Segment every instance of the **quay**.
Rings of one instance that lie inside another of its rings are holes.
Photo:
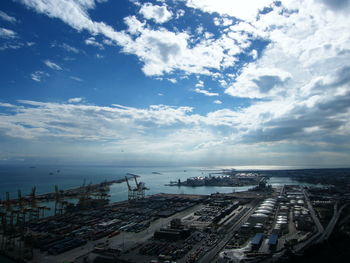
[[[92,184],[85,185],[85,181],[82,186],[65,190],[59,190],[61,197],[74,198],[81,196],[84,192],[88,191],[92,193],[95,193],[103,189],[107,190],[109,186],[113,184],[117,184],[125,182],[129,179],[132,179],[136,177],[141,177],[138,175],[128,173],[126,177],[118,179],[106,181],[100,183]],[[36,188],[34,186],[32,189],[32,193],[27,196],[22,197],[19,189],[19,197],[11,199],[8,193],[6,193],[7,197],[6,200],[0,200],[0,206],[10,202],[10,203],[15,204],[21,201],[28,202],[32,199],[33,191],[35,192]],[[57,191],[52,192],[41,194],[36,194],[35,197],[37,200],[46,201],[54,201],[57,195]]]

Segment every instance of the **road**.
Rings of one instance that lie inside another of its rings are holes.
[[[249,209],[234,225],[230,227],[227,231],[228,234],[213,248],[209,251],[201,258],[196,262],[201,263],[213,262],[214,257],[221,251],[232,238],[233,234],[234,231],[238,230],[238,229],[244,221],[245,222],[254,211],[255,207],[254,203]]]
[[[308,208],[310,212],[310,214],[317,228],[317,233],[316,233],[305,241],[298,244],[293,247],[293,251],[296,253],[300,253],[301,252],[307,247],[313,243],[321,236],[324,231],[324,229],[317,216],[311,203],[307,193],[305,189],[303,189],[303,191]]]
[[[303,191],[305,198],[306,201],[311,215],[316,226],[318,231],[318,234],[322,233],[324,230],[324,229],[317,216],[309,199],[307,192],[306,192],[304,188]]]
[[[307,193],[305,189],[303,189],[303,195],[304,193],[306,203],[310,212],[310,214],[317,228],[317,232],[305,241],[299,243],[293,247],[293,251],[296,253],[300,253],[300,252],[318,239],[324,231],[324,229],[317,216],[314,210]],[[282,249],[282,250],[275,254],[273,258],[275,260],[282,256],[283,256],[286,251],[286,249]],[[270,262],[269,259],[264,262]]]
[[[338,203],[335,203],[334,208],[334,212],[332,217],[325,230],[317,241],[317,243],[320,243],[324,241],[325,240],[327,240],[333,231],[336,224],[342,211],[346,206],[347,205],[344,205],[338,209]]]

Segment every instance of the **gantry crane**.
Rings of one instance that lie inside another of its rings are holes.
[[[125,176],[128,188],[128,200],[134,200],[143,199],[145,196],[145,190],[149,190],[150,189],[145,186],[145,183],[141,182],[139,183],[137,180],[137,176],[135,175],[133,175],[135,181],[136,187],[134,188],[132,188],[127,177]]]
[[[135,185],[136,183],[137,189],[137,195],[136,199],[143,199],[145,196],[145,190],[149,190],[150,189],[146,187],[144,182],[142,182],[138,183],[137,178],[134,174]]]
[[[137,188],[132,188],[129,183],[127,176],[125,176],[125,178],[128,188],[128,200],[135,200],[137,196]]]
[[[31,192],[29,196],[30,200],[30,204],[29,219],[30,221],[34,219],[34,220],[39,218],[39,210],[37,205],[36,192],[36,188],[37,187],[33,186]]]
[[[98,200],[107,200],[110,195],[108,194],[109,190],[108,184],[105,182],[107,181],[100,183],[99,187],[96,193],[93,194],[93,196],[96,196]]]
[[[29,217],[29,220],[35,220],[39,219],[40,215],[40,211],[41,213],[41,217],[44,217],[44,214],[45,210],[50,210],[50,208],[46,206],[39,206],[38,203],[36,193],[36,187],[34,186],[30,194],[30,201],[31,205]]]
[[[67,203],[63,199],[62,192],[60,191],[59,190],[57,185],[55,185],[55,208],[54,215],[62,215],[64,212],[65,207]]]

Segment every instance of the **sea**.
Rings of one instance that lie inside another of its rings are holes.
[[[74,165],[67,166],[57,165],[41,165],[35,166],[19,165],[0,165],[0,199],[4,200],[7,192],[9,192],[11,198],[16,198],[18,194],[18,190],[21,190],[23,196],[28,195],[34,186],[36,189],[36,194],[41,194],[50,192],[54,192],[56,184],[60,190],[78,187],[84,185],[99,183],[105,181],[120,179],[125,177],[129,173],[135,174],[140,176],[137,180],[144,183],[150,189],[145,193],[149,195],[160,193],[187,194],[197,194],[206,195],[218,192],[225,193],[244,191],[248,190],[250,186],[236,187],[222,187],[208,186],[206,187],[166,186],[170,181],[185,180],[190,177],[201,176],[207,176],[213,172],[213,168],[199,167],[130,167],[118,166],[86,165],[82,166]],[[127,187],[126,183],[112,184],[110,190],[110,198],[111,202],[122,201],[127,199]],[[271,177],[268,183],[273,186],[277,186],[287,184],[301,184],[289,177]],[[239,172],[249,170],[249,167],[236,168]],[[130,184],[135,186],[135,182],[131,179]],[[272,168],[264,166],[260,169]]]
[[[209,195],[213,193],[228,193],[244,191],[248,190],[252,186],[232,187],[217,187],[213,186],[199,187],[173,186],[167,186],[171,181],[184,180],[190,177],[203,176],[207,176],[214,171],[212,167],[181,167],[177,166],[169,167],[134,167],[95,165],[39,165],[35,166],[21,165],[0,165],[0,200],[6,199],[6,192],[9,192],[11,198],[17,198],[19,189],[23,196],[29,195],[34,186],[36,189],[36,194],[40,194],[54,192],[56,184],[62,190],[100,182],[124,178],[128,173],[135,174],[140,176],[137,180],[144,183],[150,189],[145,193],[148,195],[163,193]],[[110,202],[114,202],[127,200],[127,195],[128,191],[126,182],[111,185],[109,195]],[[270,177],[268,183],[275,187],[281,186],[285,184],[294,185],[299,185],[302,183],[295,181],[289,177]],[[261,167],[216,167],[216,169],[223,168],[235,168],[239,171],[247,171],[251,169],[287,169],[290,167],[271,167],[263,166]],[[52,214],[54,205],[53,201],[43,204],[52,208],[51,211],[47,211],[47,215]],[[13,262],[0,256],[0,262]],[[135,186],[135,182],[130,179],[130,185]],[[303,184],[303,185],[312,186],[309,184]]]

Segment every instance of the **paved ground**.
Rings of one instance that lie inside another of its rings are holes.
[[[150,227],[147,229],[138,233],[126,232],[122,232],[117,236],[110,238],[104,238],[94,241],[90,241],[85,245],[72,250],[66,252],[56,256],[49,255],[43,254],[38,250],[34,250],[34,260],[30,261],[32,263],[61,263],[66,261],[68,262],[76,259],[81,258],[88,253],[93,250],[96,244],[101,243],[108,242],[111,248],[115,248],[128,249],[148,239],[153,235],[154,231],[170,223],[173,218],[181,218],[189,214],[202,208],[204,205],[200,204],[192,207],[167,218],[161,218],[151,223]]]
[[[201,258],[198,261],[198,263],[216,262],[217,260],[217,256],[220,251],[222,251],[225,246],[232,238],[233,232],[239,229],[239,228],[249,217],[254,211],[256,204],[246,205],[249,209],[245,212],[244,212],[243,216],[228,229],[226,233],[227,233],[225,237],[213,248]]]

